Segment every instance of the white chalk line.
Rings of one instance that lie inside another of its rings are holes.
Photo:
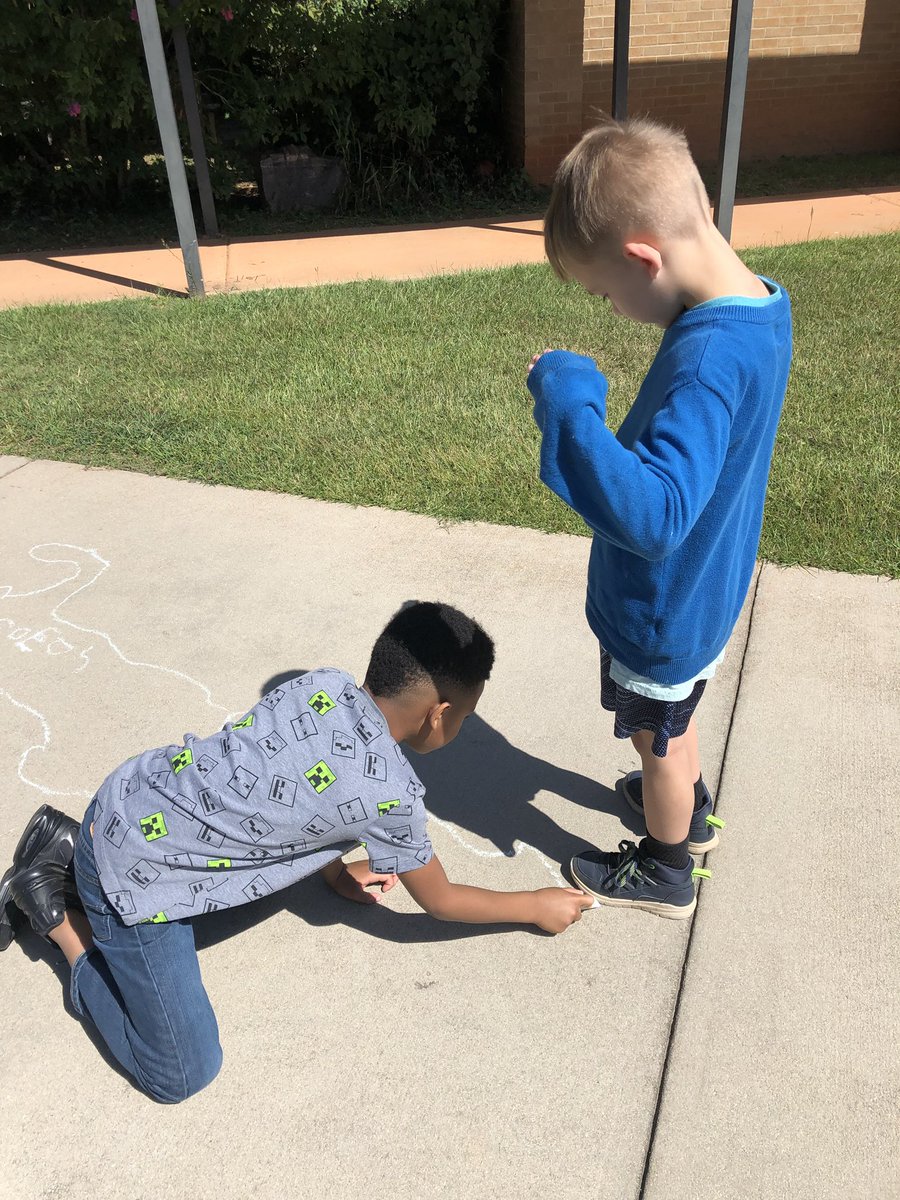
[[[28,598],[50,592],[78,579],[83,573],[83,566],[78,560],[47,553],[56,550],[71,550],[92,558],[99,567],[91,579],[69,593],[51,609],[51,619],[68,628],[103,640],[124,665],[158,671],[179,678],[201,690],[209,706],[226,714],[225,721],[242,714],[243,710],[231,711],[213,701],[210,687],[182,671],[161,665],[130,659],[104,631],[81,625],[63,616],[59,610],[77,595],[96,583],[112,565],[97,550],[68,543],[41,543],[30,548],[28,554],[31,560],[49,565],[67,565],[73,568],[73,573],[48,586],[17,592],[9,585],[0,586],[0,600]],[[4,689],[0,689],[0,694],[16,707],[29,713],[41,724],[44,742],[27,747],[19,760],[17,774],[21,782],[47,796],[89,798],[94,793],[84,790],[64,790],[49,788],[26,775],[26,763],[33,752],[46,752],[50,747],[52,737],[50,724],[41,712],[15,697]],[[82,658],[88,652],[82,650]]]
[[[133,667],[159,671],[181,679],[197,687],[202,691],[209,706],[231,716],[238,713],[232,713],[224,706],[213,701],[211,690],[207,685],[179,670],[157,664],[130,659],[113,641],[111,637],[103,631],[80,625],[62,616],[58,610],[79,594],[98,581],[111,566],[96,550],[66,543],[43,543],[32,547],[27,553],[35,561],[51,565],[58,564],[69,565],[75,568],[74,574],[48,588],[40,588],[28,592],[12,593],[10,586],[0,592],[0,599],[23,598],[44,593],[80,577],[83,569],[78,560],[56,557],[42,557],[39,551],[56,549],[73,550],[89,556],[102,565],[92,578],[66,595],[60,603],[51,609],[51,617],[71,629],[102,639],[123,663]]]
[[[17,775],[21,782],[36,789],[43,795],[55,797],[73,797],[90,798],[93,793],[83,790],[72,790],[68,791],[52,789],[36,782],[25,775],[25,765],[31,753],[36,751],[45,752],[49,749],[51,738],[50,726],[42,714],[25,703],[17,699],[4,689],[0,687],[0,697],[4,698],[14,706],[25,711],[38,720],[42,728],[43,736],[43,743],[29,746],[20,757],[17,768]]]
[[[533,846],[519,839],[513,841],[513,851],[512,855],[500,850],[489,850],[474,846],[465,839],[455,825],[428,812],[429,821],[438,825],[449,833],[453,840],[474,855],[484,858],[518,858],[523,851],[531,851],[537,858],[553,879],[556,886],[567,886],[555,865]]]

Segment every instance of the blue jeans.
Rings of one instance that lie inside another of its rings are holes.
[[[90,803],[77,841],[74,863],[77,888],[93,933],[94,948],[78,958],[71,972],[71,998],[76,1011],[90,1018],[114,1056],[146,1094],[163,1103],[178,1103],[206,1086],[217,1074],[223,1061],[215,1016],[201,979],[192,926],[189,921],[125,926],[104,895],[97,873],[90,830],[96,804]]]

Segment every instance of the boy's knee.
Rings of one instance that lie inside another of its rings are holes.
[[[665,755],[661,757],[653,753],[652,746],[654,739],[654,734],[642,730],[642,735],[635,735],[632,740],[641,757],[644,772],[653,771],[665,773],[674,770],[679,770],[687,759],[689,754],[688,740],[685,736],[669,739]]]
[[[217,1043],[191,1064],[179,1063],[158,1070],[153,1076],[147,1075],[139,1081],[141,1088],[153,1099],[162,1104],[179,1104],[202,1090],[215,1079],[221,1069],[223,1058],[221,1046]]]
[[[674,738],[670,738],[667,747],[666,759],[679,759],[687,755],[689,750],[687,739],[685,736]]]

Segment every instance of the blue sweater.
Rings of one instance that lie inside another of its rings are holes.
[[[708,304],[684,311],[667,330],[635,401],[616,435],[605,426],[607,381],[591,359],[563,350],[544,354],[529,374],[528,385],[535,399],[534,416],[541,431],[540,478],[594,530],[588,577],[587,618],[605,650],[632,670],[666,685],[687,681],[713,661],[723,649],[737,621],[754,569],[774,440],[786,388],[791,354],[791,321],[788,295],[766,280],[775,293],[767,303]]]

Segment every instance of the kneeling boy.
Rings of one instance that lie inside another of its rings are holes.
[[[422,754],[449,744],[477,704],[493,664],[493,642],[474,621],[447,605],[420,602],[397,613],[376,641],[363,687],[340,669],[319,668],[267,693],[242,719],[211,736],[148,751],[118,767],[102,784],[80,825],[46,806],[33,818],[0,885],[0,949],[9,944],[19,914],[61,947],[70,965],[73,1006],[91,1019],[116,1059],[146,1093],[163,1102],[179,1102],[213,1080],[223,1061],[216,1020],[200,976],[191,918],[258,900],[319,870],[340,895],[366,903],[375,899],[363,889],[375,883],[387,891],[399,879],[424,910],[444,921],[531,923],[556,934],[577,920],[592,900],[574,889],[546,888],[531,892],[500,893],[449,882],[427,836],[423,788],[401,749],[401,742]],[[343,864],[342,855],[362,844],[369,860]]]

